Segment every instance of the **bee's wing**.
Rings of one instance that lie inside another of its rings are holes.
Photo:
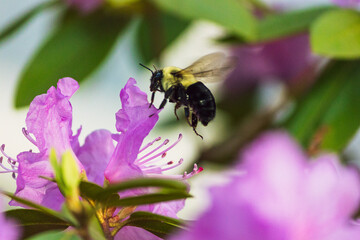
[[[178,72],[174,73],[174,75],[183,75],[190,74],[194,76],[198,81],[207,82],[214,82],[223,79],[234,69],[236,61],[235,57],[228,57],[223,53],[218,52],[203,56],[188,67]]]

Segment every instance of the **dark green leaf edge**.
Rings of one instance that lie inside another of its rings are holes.
[[[253,44],[266,42],[307,32],[309,31],[314,21],[316,20],[324,14],[337,8],[333,6],[320,6],[311,8],[298,10],[282,13],[273,14],[258,21],[257,27],[258,37],[251,42]],[[216,41],[227,44],[244,44],[246,43],[245,39],[241,38],[234,34],[230,33],[216,40]]]
[[[171,189],[176,190],[185,191],[187,190],[187,186],[185,183],[175,180],[156,178],[139,178],[137,179],[133,179],[129,180],[116,184],[109,185],[109,186],[104,189],[104,191],[98,193],[98,199],[101,199],[108,196],[108,195],[126,190],[137,188],[151,187],[155,187]]]
[[[178,200],[188,198],[193,196],[187,193],[188,192],[178,191],[171,191],[173,192],[165,193],[154,193],[141,195],[139,196],[122,198],[115,200],[106,202],[107,207],[108,206],[117,206],[121,207],[134,206],[151,204],[170,201]]]
[[[159,237],[164,238],[174,231],[181,230],[186,230],[186,227],[183,221],[176,219],[152,213],[139,211],[132,214],[129,219],[124,222],[124,226],[133,226],[142,228],[150,232]]]
[[[64,221],[69,222],[69,220],[67,219],[58,212],[55,211],[49,208],[47,208],[43,206],[30,201],[16,196],[13,194],[5,191],[1,191],[2,194],[9,197],[19,203],[23,204],[27,206],[38,210],[49,215],[56,217],[63,220]]]
[[[50,215],[41,211],[33,209],[13,209],[5,212],[6,217],[14,218],[18,224],[22,226],[41,225],[45,224],[46,225],[50,224],[62,226],[67,226],[65,227],[71,226],[66,221],[53,215]],[[39,218],[35,220],[32,219],[36,216],[39,216]]]

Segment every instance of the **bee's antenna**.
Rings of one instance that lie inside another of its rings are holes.
[[[153,65],[154,68],[157,72],[157,69],[155,65]]]
[[[139,64],[139,65],[147,69],[152,72],[152,75],[154,73],[153,70],[152,70],[144,65],[140,63]]]

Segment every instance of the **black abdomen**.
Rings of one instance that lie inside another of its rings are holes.
[[[186,90],[186,92],[188,96],[189,97],[188,102],[190,106],[199,119],[201,123],[205,126],[215,117],[216,109],[215,100],[212,94],[208,88],[201,82],[197,82],[197,83],[190,85]]]

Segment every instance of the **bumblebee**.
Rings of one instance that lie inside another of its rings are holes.
[[[184,106],[185,115],[188,123],[193,129],[194,133],[202,138],[204,138],[195,130],[199,121],[205,126],[207,126],[209,122],[215,118],[216,112],[216,106],[214,97],[210,90],[202,82],[213,82],[224,78],[234,67],[235,59],[230,57],[226,57],[224,53],[213,53],[200,58],[188,67],[184,69],[172,66],[157,70],[154,65],[155,71],[154,71],[140,63],[140,65],[152,72],[150,90],[152,93],[150,107],[152,106],[157,91],[166,93],[159,109],[164,108],[168,100],[171,102],[175,103],[174,113],[178,120],[177,110],[182,106]]]

